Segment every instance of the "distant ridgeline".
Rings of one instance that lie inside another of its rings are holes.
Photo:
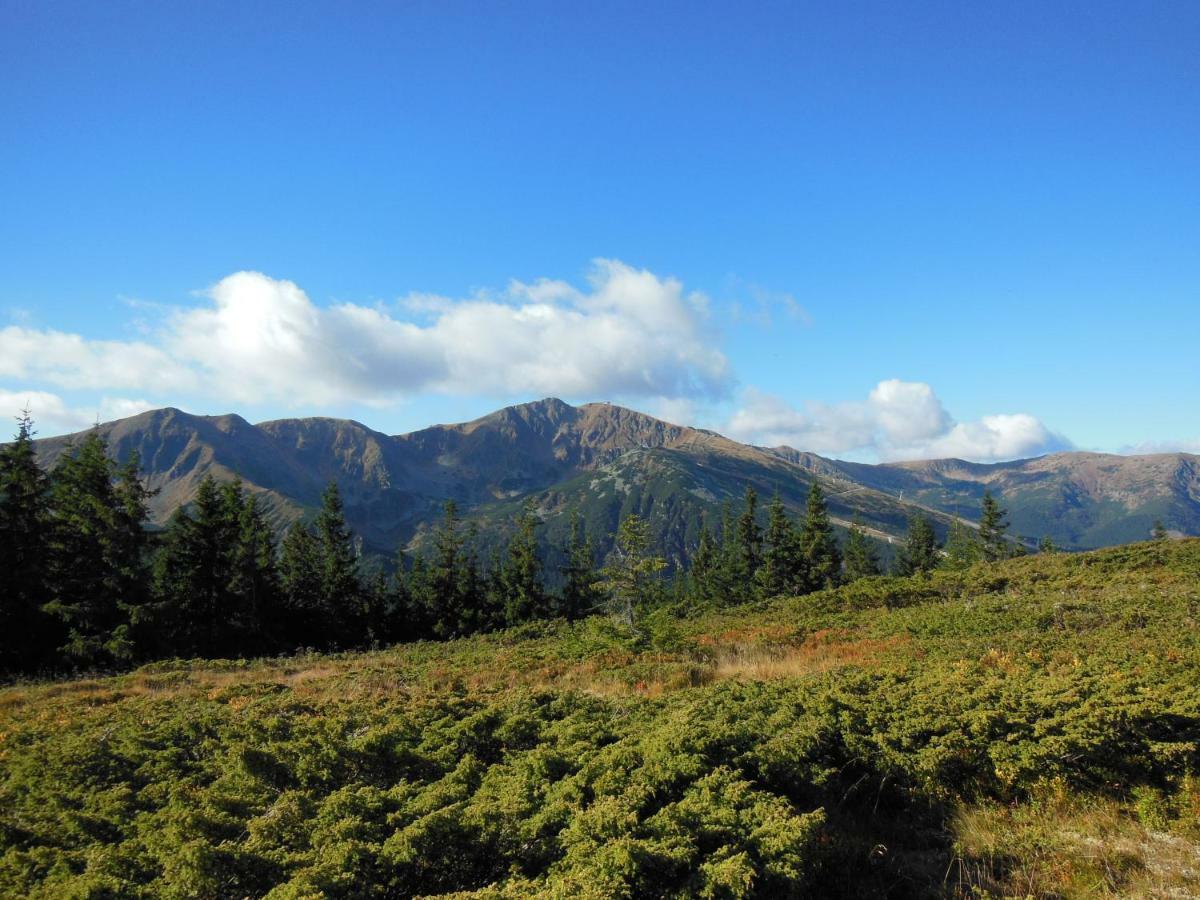
[[[454,500],[465,526],[477,525],[482,556],[502,551],[527,500],[534,501],[541,521],[540,541],[553,568],[564,561],[554,555],[569,540],[572,513],[578,513],[599,555],[607,555],[621,519],[633,512],[646,519],[655,545],[673,569],[696,550],[702,523],[717,532],[726,503],[738,508],[750,486],[765,503],[777,495],[794,516],[802,514],[812,478],[821,478],[835,528],[843,533],[856,516],[889,560],[915,511],[928,515],[940,540],[945,540],[956,517],[975,521],[985,489],[1003,500],[1015,535],[1032,547],[1045,536],[1067,551],[1146,540],[1158,519],[1174,534],[1200,534],[1200,457],[1183,454],[1126,457],[1087,453],[1059,453],[1037,459],[987,465],[950,460],[874,465],[842,462],[791,449],[746,446],[711,432],[675,425],[611,404],[570,405],[550,399],[503,409],[470,423],[436,426],[400,436],[383,435],[353,421],[319,418],[280,420],[253,425],[235,415],[201,417],[166,408],[99,426],[118,464],[138,453],[146,485],[157,492],[147,500],[151,521],[164,526],[176,509],[193,501],[206,473],[223,482],[240,478],[280,536],[295,519],[313,520],[329,481],[339,485],[347,522],[359,539],[365,556],[391,560],[398,547],[423,548],[442,519],[445,501]],[[36,441],[38,459],[48,470],[83,434]]]
[[[614,612],[630,626],[653,609],[681,614],[781,595],[802,595],[891,570],[905,576],[939,567],[962,568],[1027,552],[1028,544],[1010,538],[1006,511],[985,487],[975,523],[967,525],[866,489],[850,491],[810,460],[805,468],[773,451],[763,451],[603,405],[574,409],[555,400],[499,412],[494,427],[479,423],[409,436],[447,468],[445,489],[475,503],[473,517],[463,517],[459,499],[444,500],[439,520],[392,550],[385,565],[365,558],[345,508],[340,480],[329,478],[314,514],[286,519],[276,493],[217,478],[228,471],[191,431],[181,436],[162,424],[152,445],[147,428],[100,427],[73,441],[34,443],[28,418],[0,455],[0,562],[5,572],[2,668],[10,673],[118,666],[164,657],[246,657],[306,648],[358,648],[424,638],[447,638],[549,618],[576,619],[600,611]],[[371,481],[392,483],[378,465],[385,452],[351,452],[340,438],[330,446],[292,439],[312,470],[329,474],[329,460],[354,460]],[[476,462],[509,453],[510,499],[483,503]],[[299,422],[255,428],[229,420],[197,420],[171,412],[146,415],[227,435],[298,432]],[[555,469],[568,457],[602,465],[546,491],[518,491],[537,471]],[[662,473],[676,470],[681,459],[722,477],[687,489]],[[160,531],[144,528],[162,494],[176,491],[175,502]],[[553,420],[568,422],[547,442],[520,440],[524,428],[544,435]],[[194,489],[183,498],[180,458],[193,460]],[[904,531],[889,548],[883,529],[905,511]],[[685,494],[705,504],[694,518],[680,504]],[[618,449],[658,441],[658,458],[650,463],[647,448]],[[249,458],[233,457],[246,472],[262,475]],[[867,525],[854,502],[873,509],[874,524]],[[770,503],[759,505],[758,486],[774,490]],[[368,519],[381,509],[366,501],[359,508]],[[799,516],[784,498],[804,498]],[[1038,549],[1054,550],[1054,541],[1045,537]],[[742,493],[734,503],[729,493],[736,482]],[[469,437],[481,445],[463,451]],[[54,464],[47,474],[38,457]]]

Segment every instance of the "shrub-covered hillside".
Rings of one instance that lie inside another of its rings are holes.
[[[231,663],[159,662],[119,677],[11,687],[0,693],[0,895],[16,897],[476,897],[1007,896],[1189,896],[1200,892],[1200,541],[1156,542],[1082,555],[1042,555],[923,577],[865,579],[840,589],[683,619],[653,616],[634,635],[601,618],[368,653]]]

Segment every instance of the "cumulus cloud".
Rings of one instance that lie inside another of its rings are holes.
[[[928,384],[892,379],[880,382],[863,402],[828,405],[810,402],[800,411],[778,397],[753,390],[746,391],[741,405],[728,422],[727,431],[738,439],[764,445],[786,445],[825,454],[863,454],[886,460],[951,457],[982,461],[992,461],[1025,457],[1070,447],[1069,442],[1055,434],[1033,416],[1024,413],[987,415],[974,422],[956,423]]]
[[[53,434],[85,429],[98,421],[109,421],[130,416],[151,409],[154,405],[143,400],[115,397],[103,397],[96,405],[71,405],[59,395],[51,392],[28,390],[23,391],[0,388],[0,410],[15,415],[23,410],[28,410],[33,418],[36,430],[42,434]],[[10,435],[5,431],[0,431],[0,441],[7,441]]]
[[[391,307],[347,303],[321,308],[297,284],[255,272],[233,273],[203,292],[204,306],[169,313],[155,338],[143,341],[92,341],[77,335],[12,326],[0,331],[0,376],[69,388],[118,389],[137,387],[164,393],[187,392],[238,402],[274,401],[294,405],[387,404],[419,392],[496,395],[533,394],[680,398],[724,396],[732,380],[729,365],[707,332],[705,296],[686,292],[680,282],[612,260],[595,260],[583,290],[561,281],[512,282],[504,291],[457,300],[416,294]]]

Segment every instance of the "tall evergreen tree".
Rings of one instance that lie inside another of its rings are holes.
[[[1164,541],[1169,537],[1168,532],[1162,520],[1160,519],[1156,519],[1153,526],[1152,533],[1152,539],[1156,541]]]
[[[278,548],[274,533],[254,496],[246,492],[239,480],[225,485],[221,491],[226,514],[235,530],[235,538],[231,553],[229,590],[233,597],[235,653],[249,655],[268,651],[272,643],[271,629],[277,620],[280,601],[280,588],[277,564]]]
[[[762,529],[758,522],[757,513],[757,495],[752,486],[746,488],[743,511],[736,521],[735,539],[733,551],[730,558],[731,566],[729,588],[731,601],[744,602],[752,598],[757,574],[762,562],[763,550]]]
[[[981,505],[981,514],[978,535],[983,557],[986,561],[994,561],[1005,558],[1010,555],[1010,546],[1005,534],[1009,526],[1005,518],[1007,514],[989,490],[985,490]]]
[[[807,561],[798,532],[779,497],[775,496],[768,508],[768,520],[762,566],[758,570],[756,584],[758,595],[765,597],[805,593],[808,585]]]
[[[718,561],[712,572],[712,581],[715,595],[719,604],[724,605],[738,602],[744,589],[738,582],[741,575],[740,549],[737,539],[737,531],[730,501],[724,500],[721,507],[720,534]]]
[[[727,596],[723,589],[724,585],[721,552],[706,524],[702,522],[696,552],[691,556],[688,578],[695,601],[702,606],[707,607],[722,605],[727,602]]]
[[[47,576],[49,545],[48,479],[37,463],[33,443],[34,428],[29,412],[25,410],[18,419],[18,431],[13,442],[0,447],[0,672],[29,672],[51,660],[59,642],[55,623],[41,608],[50,598]]]
[[[932,571],[938,564],[940,558],[936,535],[931,522],[924,514],[916,513],[910,518],[905,543],[897,556],[895,563],[895,575],[908,576]]]
[[[322,496],[322,506],[314,521],[321,572],[321,604],[328,633],[339,647],[348,647],[360,643],[363,632],[363,607],[358,568],[358,554],[355,548],[353,536],[345,521],[343,503],[337,484],[331,480]]]
[[[843,577],[846,582],[852,582],[862,578],[880,575],[882,571],[878,556],[858,517],[856,515],[848,531],[843,553]]]
[[[455,501],[445,502],[443,523],[434,536],[434,551],[420,598],[430,630],[435,637],[448,638],[470,632],[469,612],[463,603],[462,588],[464,580],[464,541]]]
[[[60,462],[51,480],[50,579],[53,597],[46,609],[65,623],[68,633],[63,652],[80,666],[127,664],[135,655],[130,623],[142,614],[149,600],[148,537],[143,525],[147,517],[147,502],[152,493],[141,484],[136,454],[120,469],[107,455],[107,443],[96,428]]]
[[[610,562],[603,570],[603,586],[609,597],[610,609],[614,617],[636,631],[635,618],[637,610],[654,598],[659,574],[666,565],[665,560],[650,553],[649,523],[636,514],[630,514],[620,524]]]
[[[808,494],[805,517],[800,530],[800,546],[805,565],[809,589],[819,590],[836,586],[841,570],[841,555],[829,515],[824,493],[818,480],[814,480]]]
[[[600,593],[597,587],[598,577],[595,569],[594,552],[591,542],[586,536],[583,519],[577,511],[572,511],[570,523],[570,536],[565,550],[566,562],[562,568],[563,584],[559,613],[569,620],[579,619],[590,614],[600,602]]]
[[[945,553],[940,562],[941,567],[954,570],[966,569],[983,558],[983,551],[982,544],[973,530],[956,519],[951,526],[944,549]]]
[[[504,621],[509,626],[539,618],[545,618],[549,612],[549,606],[542,581],[542,564],[538,554],[536,531],[541,522],[533,502],[525,503],[518,518],[516,532],[510,541],[501,576],[504,590]]]
[[[237,517],[232,516],[214,479],[207,474],[200,482],[190,507],[180,507],[171,518],[160,551],[155,559],[153,577],[156,611],[152,621],[157,655],[216,657],[234,655],[230,630],[237,611],[230,588],[232,574],[231,555],[237,539]]]
[[[289,528],[282,543],[279,565],[281,614],[271,636],[272,642],[286,649],[302,647],[323,648],[328,644],[328,635],[324,628],[322,581],[323,572],[318,543],[308,525],[298,520]]]

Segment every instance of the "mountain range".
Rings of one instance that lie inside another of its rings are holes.
[[[869,465],[835,460],[787,447],[766,448],[742,444],[710,431],[676,425],[607,402],[573,406],[552,398],[502,409],[468,423],[434,426],[399,436],[384,435],[354,421],[328,418],[285,419],[252,424],[237,415],[197,416],[169,407],[98,425],[118,461],[137,453],[148,484],[158,491],[151,503],[152,520],[160,525],[191,498],[206,473],[222,480],[240,477],[280,529],[313,513],[329,480],[340,487],[348,520],[369,555],[391,555],[399,548],[420,547],[440,518],[445,501],[455,499],[465,520],[478,525],[483,551],[500,543],[523,503],[534,502],[544,522],[543,539],[549,548],[565,540],[572,511],[580,514],[600,552],[604,552],[620,518],[632,511],[648,517],[663,553],[678,562],[694,547],[703,521],[716,529],[727,501],[737,513],[748,485],[764,500],[776,495],[798,513],[815,478],[823,484],[835,524],[843,527],[856,517],[885,548],[903,535],[910,514],[925,511],[943,535],[955,517],[972,522],[985,489],[991,489],[1009,510],[1013,533],[1032,540],[1047,536],[1063,549],[1086,549],[1147,538],[1156,519],[1178,534],[1200,534],[1200,457],[1180,453],[1133,456],[1072,452],[988,465],[954,459]],[[50,468],[82,435],[66,435],[37,441],[40,462]]]

